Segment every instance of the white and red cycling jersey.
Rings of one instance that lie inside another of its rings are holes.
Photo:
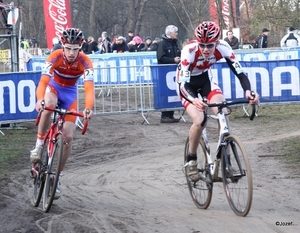
[[[188,103],[186,101],[193,104],[193,100],[198,97],[198,92],[203,97],[205,96],[208,100],[216,93],[222,93],[221,89],[219,88],[218,84],[212,81],[212,74],[213,73],[209,72],[211,66],[215,64],[218,61],[224,58],[230,68],[240,81],[242,87],[244,91],[251,90],[251,86],[248,78],[243,71],[242,67],[239,62],[236,58],[234,53],[232,49],[227,42],[221,39],[216,47],[214,53],[212,53],[210,57],[206,58],[202,55],[198,42],[195,40],[192,41],[183,48],[181,52],[181,61],[177,68],[176,74],[177,88],[177,92],[182,100],[184,107],[186,107]]]

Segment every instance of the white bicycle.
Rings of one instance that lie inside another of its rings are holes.
[[[216,115],[208,115],[208,118],[217,120],[219,125],[219,137],[215,156],[212,156],[207,133],[206,128],[203,131],[199,144],[197,153],[198,163],[198,168],[200,179],[196,182],[191,181],[187,175],[187,158],[189,151],[189,137],[186,141],[184,153],[184,171],[191,196],[195,204],[198,208],[205,209],[210,205],[213,189],[213,182],[223,182],[225,193],[230,206],[236,215],[241,216],[246,216],[249,212],[252,204],[253,188],[251,169],[247,154],[239,138],[229,132],[228,126],[225,117],[233,111],[228,106],[240,104],[245,104],[249,102],[248,100],[244,100],[240,101],[226,101],[218,103],[208,104],[208,108],[217,107],[218,111]],[[250,120],[253,120],[255,113],[255,105],[253,105]],[[227,108],[228,113],[223,113],[223,108]],[[219,176],[219,170],[221,170],[221,176]]]

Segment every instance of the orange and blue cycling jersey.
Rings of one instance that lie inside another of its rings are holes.
[[[51,92],[55,94],[58,98],[61,107],[68,110],[73,110],[77,111],[77,82],[79,78],[83,75],[84,82],[85,96],[85,107],[92,109],[94,104],[94,87],[93,66],[92,62],[89,57],[82,52],[79,52],[78,56],[74,62],[68,63],[65,57],[62,49],[59,49],[50,54],[46,60],[42,71],[42,75],[38,87],[36,91],[37,99],[39,100],[44,99],[45,92]],[[68,115],[66,120],[75,122],[76,118],[72,116]]]

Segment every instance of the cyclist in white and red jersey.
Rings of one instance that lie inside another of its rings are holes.
[[[259,96],[256,92],[254,98],[251,94],[251,86],[248,78],[245,74],[240,64],[237,60],[232,49],[227,42],[220,40],[221,31],[219,26],[215,23],[210,21],[205,21],[197,26],[194,33],[196,40],[192,41],[183,48],[181,54],[181,62],[178,66],[176,74],[177,84],[177,92],[188,115],[192,118],[193,122],[189,132],[189,152],[187,160],[189,167],[187,174],[193,182],[200,179],[197,167],[197,149],[202,131],[206,124],[206,116],[205,111],[207,104],[202,101],[201,97],[206,97],[209,103],[221,102],[225,100],[223,93],[218,84],[212,81],[212,73],[209,68],[218,61],[223,58],[225,59],[229,67],[238,78],[245,93],[246,98],[248,98],[250,103],[257,103],[259,100]],[[198,92],[202,96],[198,98]]]

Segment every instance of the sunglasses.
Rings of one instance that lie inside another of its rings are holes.
[[[64,47],[67,51],[71,51],[75,52],[79,51],[80,47],[73,47],[75,48],[71,47],[64,46]]]
[[[199,43],[200,48],[203,48],[201,49],[205,48],[210,49],[214,47],[215,45],[215,43],[205,44]]]

